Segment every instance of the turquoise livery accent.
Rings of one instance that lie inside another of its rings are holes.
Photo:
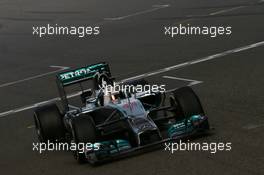
[[[60,82],[64,85],[72,84],[72,83],[88,79],[93,78],[95,77],[97,72],[103,72],[105,69],[107,72],[108,66],[106,63],[98,63],[100,64],[96,64],[88,66],[74,70],[62,73],[58,75],[58,78]]]
[[[188,119],[184,119],[175,123],[171,124],[168,129],[168,134],[170,138],[172,138],[179,135],[193,131],[195,128],[195,123],[200,123],[204,118],[204,116],[198,115],[193,115]]]
[[[99,149],[95,151],[95,150],[92,152],[88,152],[88,156],[90,154],[94,154],[97,158],[101,158],[106,157],[112,154],[118,153],[132,148],[130,144],[127,140],[117,139],[118,140],[113,140],[100,142],[96,143],[95,144],[99,145]]]

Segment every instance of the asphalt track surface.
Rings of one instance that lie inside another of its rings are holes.
[[[117,175],[161,174],[241,174],[259,175],[264,174],[264,99],[263,95],[264,83],[263,75],[264,33],[264,2],[252,0],[147,0],[143,1],[137,0],[130,1],[112,0],[81,0],[77,1],[63,0],[0,0],[0,135],[0,168],[1,174],[45,174],[49,175],[62,174],[88,175],[113,174]],[[151,81],[166,84],[168,89],[189,84],[189,81],[176,79],[181,78],[201,81],[203,82],[192,86],[200,97],[211,124],[215,127],[215,134],[205,138],[200,138],[195,142],[232,142],[232,150],[228,152],[219,152],[212,154],[208,152],[180,151],[173,154],[160,150],[96,167],[77,164],[69,152],[48,152],[41,154],[32,151],[32,142],[37,142],[32,116],[32,108],[27,109],[23,108],[44,101],[58,97],[55,82],[55,74],[60,68],[50,66],[77,67],[101,61],[105,61],[109,62],[114,75],[121,79],[142,75],[146,76]],[[74,37],[59,37],[38,38],[32,35],[32,25],[48,24],[47,23],[82,25],[90,25],[99,24],[101,28],[100,36],[81,39]],[[177,36],[172,39],[164,35],[164,25],[176,25],[181,23],[202,26],[211,26],[228,25],[232,26],[232,35],[213,38],[206,36]],[[178,66],[174,69],[162,69],[187,62],[187,66]],[[193,61],[204,57],[202,61]],[[153,75],[145,74],[154,71]]]

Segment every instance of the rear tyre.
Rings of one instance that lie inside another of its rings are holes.
[[[191,116],[199,114],[204,115],[204,111],[200,101],[198,97],[195,93],[190,87],[186,86],[187,87],[183,87],[174,91],[170,97],[170,102],[171,106],[175,107],[178,112],[178,116],[179,114],[181,118],[184,118],[191,117]]]
[[[56,104],[47,104],[49,105],[42,106],[37,108],[34,113],[34,118],[35,126],[39,141],[41,142],[45,142],[49,141],[53,142],[58,141],[65,138],[65,128],[62,120],[62,116]]]
[[[95,126],[90,116],[85,115],[74,118],[72,121],[72,131],[73,139],[76,144],[81,144],[94,143],[96,142],[97,134]],[[83,153],[83,150],[77,150],[74,152],[74,156],[76,160],[80,163],[84,163],[88,161],[87,160],[85,156],[85,153]]]

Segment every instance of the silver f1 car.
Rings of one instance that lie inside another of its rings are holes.
[[[56,104],[49,104],[35,108],[34,119],[38,137],[41,142],[54,141],[52,142],[90,143],[97,149],[86,149],[82,152],[77,150],[74,153],[76,159],[80,162],[87,162],[94,164],[125,157],[141,151],[146,150],[171,140],[180,139],[203,133],[209,130],[208,118],[205,114],[199,99],[192,89],[189,87],[178,88],[170,94],[163,92],[156,92],[144,93],[132,92],[125,89],[113,92],[106,93],[104,86],[108,85],[112,86],[114,79],[111,75],[110,69],[107,63],[103,62],[74,70],[61,73],[57,75],[57,83],[63,108],[61,112]],[[146,80],[141,79],[118,83],[124,85],[143,86],[148,84]]]

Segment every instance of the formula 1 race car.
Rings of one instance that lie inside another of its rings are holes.
[[[126,88],[120,89],[116,91],[109,91],[109,87],[114,87],[114,79],[111,75],[110,69],[107,63],[103,62],[77,69],[61,73],[57,75],[57,83],[63,109],[61,111],[56,104],[49,104],[37,107],[34,112],[34,118],[37,134],[40,141],[45,142],[49,141],[53,142],[90,143],[97,149],[86,149],[82,152],[78,150],[74,151],[75,158],[81,163],[86,162],[93,164],[100,163],[118,158],[125,157],[141,150],[147,150],[162,143],[177,139],[181,139],[203,133],[209,130],[208,118],[205,114],[199,99],[193,90],[189,87],[183,87],[176,89],[168,95],[168,93],[159,91],[153,92],[137,92],[127,89],[127,87],[141,85],[144,86],[149,83],[143,79],[120,82],[117,85],[125,85]]]

